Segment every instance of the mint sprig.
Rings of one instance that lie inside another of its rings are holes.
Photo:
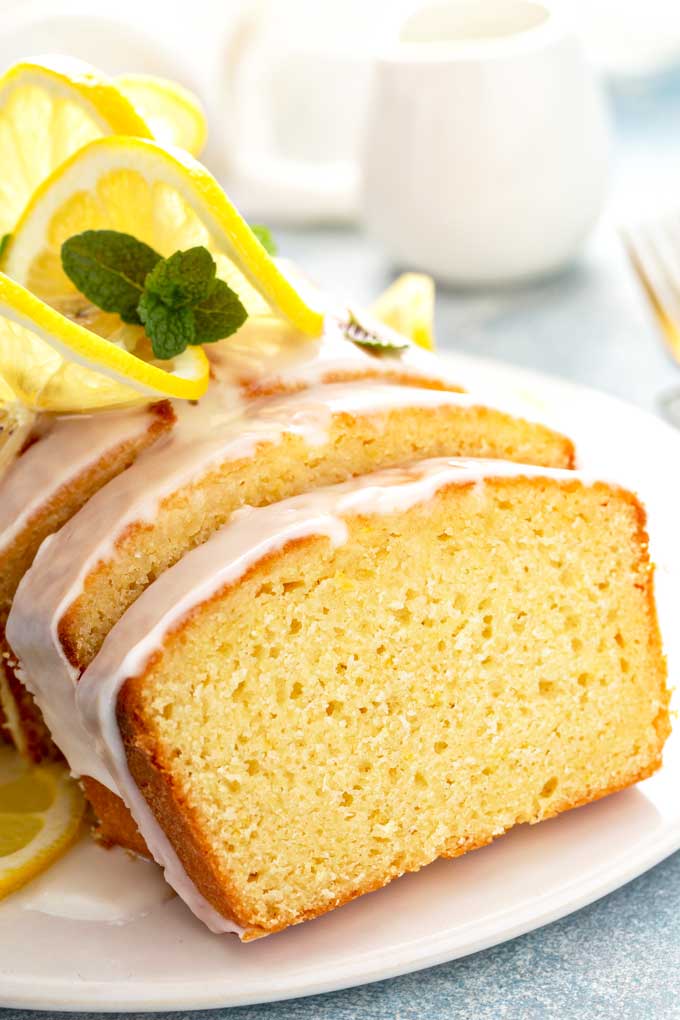
[[[124,322],[144,325],[156,357],[165,360],[175,357],[191,345],[216,342],[234,333],[246,321],[247,313],[237,294],[223,281],[216,277],[216,265],[209,251],[201,246],[177,252],[165,259],[150,247],[129,234],[110,230],[89,230],[70,238],[62,245],[61,256],[64,271],[81,293],[93,304],[105,311],[118,314]]]

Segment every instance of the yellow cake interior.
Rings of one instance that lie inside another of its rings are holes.
[[[657,768],[668,725],[665,670],[653,606],[642,511],[632,496],[620,490],[550,480],[517,478],[449,488],[409,512],[349,518],[349,540],[335,549],[326,537],[308,537],[258,563],[243,580],[197,609],[166,641],[143,675],[127,681],[117,707],[132,773],[176,846],[183,864],[208,900],[256,936],[313,916],[435,859],[482,845],[517,823],[535,822],[631,783]]]

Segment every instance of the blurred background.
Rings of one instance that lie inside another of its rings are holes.
[[[497,358],[556,373],[612,391],[651,409],[669,410],[677,379],[656,321],[621,241],[620,228],[680,206],[680,5],[664,0],[457,0],[432,5],[405,0],[192,0],[191,5],[132,0],[69,2],[62,0],[1,0],[0,64],[44,52],[65,52],[88,60],[109,72],[142,71],[176,79],[199,94],[208,115],[209,137],[203,159],[251,221],[265,222],[276,231],[281,251],[334,291],[368,302],[403,268],[430,272],[438,281],[437,328],[439,346]]]

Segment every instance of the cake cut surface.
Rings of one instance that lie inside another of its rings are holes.
[[[487,843],[517,823],[532,823],[635,782],[657,769],[669,727],[665,668],[656,620],[643,510],[630,492],[563,472],[484,462],[439,460],[373,475],[262,509],[247,510],[159,578],[125,614],[76,688],[61,692],[42,684],[41,699],[67,698],[55,714],[68,718],[67,701],[76,697],[89,734],[80,768],[123,795],[156,857],[170,866],[171,880],[200,916],[204,906],[251,939],[318,915],[403,873]],[[21,653],[30,676],[36,653],[27,644]],[[10,638],[20,644],[22,620],[10,620]],[[107,749],[101,761],[93,752],[94,738]]]

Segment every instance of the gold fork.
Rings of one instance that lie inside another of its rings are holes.
[[[656,220],[625,227],[621,231],[622,239],[632,265],[648,297],[671,355],[680,364],[680,214],[675,213]]]

